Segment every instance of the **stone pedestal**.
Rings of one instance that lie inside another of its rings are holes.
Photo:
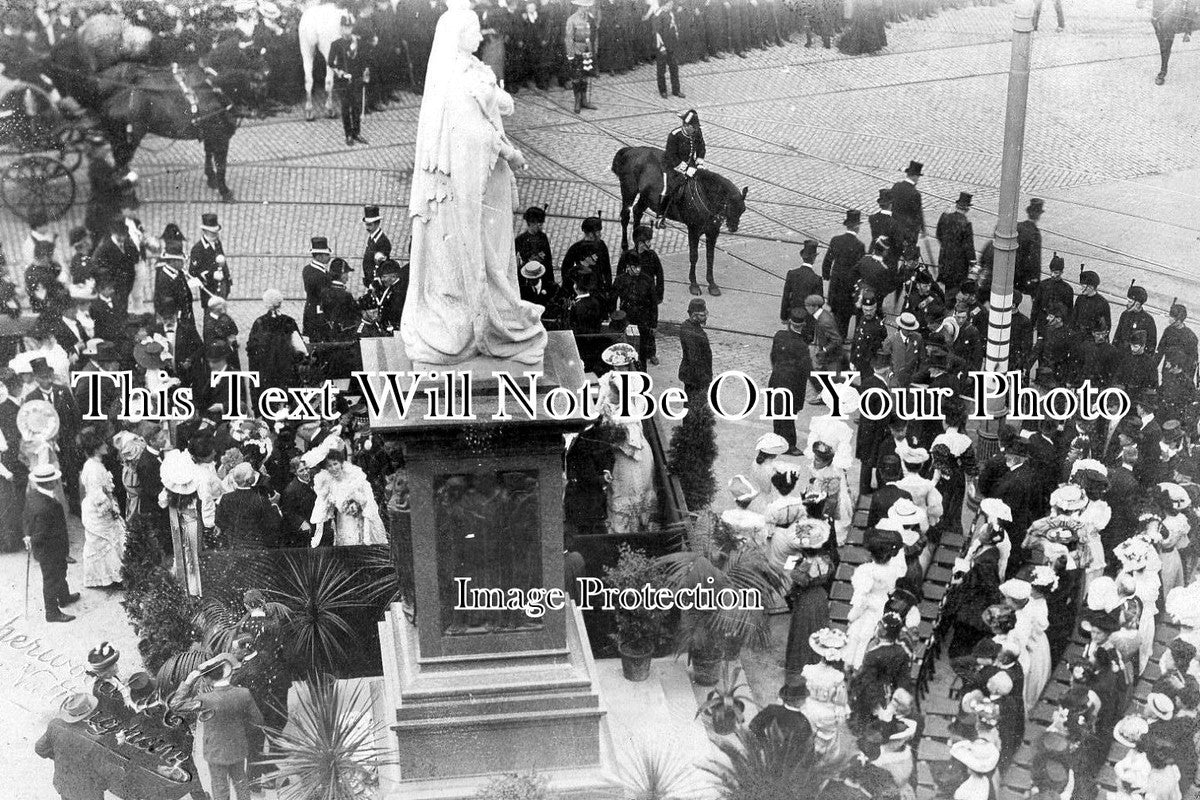
[[[373,432],[396,437],[403,448],[409,480],[413,593],[409,607],[394,606],[381,624],[381,644],[390,703],[395,705],[395,734],[402,798],[466,798],[495,774],[532,771],[550,776],[557,790],[576,794],[604,784],[604,767],[609,750],[598,681],[580,614],[569,604],[533,617],[519,610],[464,609],[456,579],[469,579],[471,589],[564,589],[562,512],[564,434],[579,431],[586,423],[581,417],[558,420],[516,414],[504,422],[489,419],[497,406],[495,370],[508,370],[521,385],[529,367],[480,360],[454,366],[453,372],[473,374],[471,402],[478,419],[470,421],[427,420],[428,399],[416,398],[404,418],[386,408],[371,419]],[[543,393],[554,385],[575,392],[583,385],[582,368],[571,335],[551,333],[538,385]],[[439,371],[409,364],[398,339],[363,342],[365,371]]]

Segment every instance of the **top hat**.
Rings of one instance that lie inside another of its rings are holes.
[[[1041,214],[1044,210],[1044,200],[1039,198],[1032,198],[1027,207],[1027,213],[1031,214]]]
[[[814,263],[818,251],[819,243],[813,239],[808,239],[803,242],[801,253],[801,258],[804,263]]]
[[[314,254],[326,254],[331,253],[328,242],[327,237],[321,236],[311,237],[311,252]]]
[[[879,192],[877,203],[882,206],[891,203],[893,198],[891,188],[881,188]]]
[[[363,222],[375,222],[380,220],[381,218],[379,206],[373,205],[364,207]]]
[[[905,172],[906,175],[914,176],[918,176],[922,175],[923,169],[923,164],[915,161],[911,161]]]
[[[544,223],[546,219],[546,212],[543,207],[535,206],[530,206],[525,211],[523,217],[525,222],[530,223]]]
[[[53,373],[53,368],[49,366],[47,360],[43,357],[30,359],[30,367],[33,374],[36,375],[40,373]]]
[[[861,225],[861,212],[855,208],[847,210],[845,219],[843,224],[846,226]]]
[[[220,231],[221,227],[218,222],[218,218],[216,213],[209,212],[202,214],[201,229],[211,231]]]
[[[92,716],[98,708],[99,700],[93,694],[80,692],[72,694],[63,700],[59,713],[59,718],[69,723],[80,722]]]
[[[109,668],[117,663],[120,657],[119,651],[114,648],[105,640],[100,645],[89,652],[87,658],[89,671],[96,672]]]
[[[961,192],[956,202],[956,206],[968,208],[972,205],[973,195],[966,192]]]

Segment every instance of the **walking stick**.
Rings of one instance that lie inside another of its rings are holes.
[[[24,616],[27,621],[28,617],[29,599],[29,589],[31,562],[31,550],[28,544],[26,545],[27,555],[27,561],[25,575],[25,595]]]

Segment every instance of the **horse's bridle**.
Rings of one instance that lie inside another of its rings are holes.
[[[713,212],[711,208],[705,200],[704,194],[694,180],[690,182],[693,195],[705,214],[709,216],[709,224],[714,226],[719,229],[726,220],[728,216],[728,206],[730,201],[728,196],[719,211]]]

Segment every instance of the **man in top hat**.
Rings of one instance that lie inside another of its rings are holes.
[[[190,698],[195,692],[196,681],[207,675],[214,683],[210,691],[196,696],[200,703],[201,711],[206,717],[200,749],[201,756],[208,764],[212,779],[212,795],[215,800],[229,800],[231,783],[238,800],[249,799],[250,792],[246,769],[250,741],[255,730],[263,725],[263,717],[248,688],[231,685],[231,679],[238,662],[227,652],[210,659],[188,675],[176,696],[180,699]]]
[[[199,286],[199,279],[190,276],[183,270],[184,256],[181,242],[170,241],[165,244],[156,272],[154,292],[154,302],[156,309],[166,301],[172,303],[179,311],[181,320],[194,320],[193,297],[191,285],[194,281]]]
[[[347,287],[352,266],[343,258],[333,258],[329,266],[330,283],[321,293],[321,304],[327,327],[324,337],[325,341],[336,342],[352,341],[355,337],[355,332],[361,319],[357,304]]]
[[[216,341],[204,347],[204,358],[194,372],[193,395],[198,410],[203,411],[215,405],[220,405],[223,415],[236,413],[237,410],[226,406],[227,392],[223,385],[211,386],[213,376],[230,370],[231,349],[225,341]]]
[[[1146,334],[1145,348],[1147,352],[1154,352],[1157,344],[1157,329],[1153,319],[1143,307],[1148,298],[1147,290],[1140,286],[1132,285],[1127,292],[1127,309],[1121,313],[1113,337],[1113,343],[1120,348],[1128,348],[1135,332],[1142,331]]]
[[[801,265],[788,271],[785,279],[780,310],[780,321],[785,323],[789,322],[791,309],[802,305],[806,297],[815,294],[822,295],[824,291],[822,279],[815,273],[814,266],[818,250],[818,241],[807,239],[803,244],[801,252]]]
[[[890,269],[894,270],[898,269],[901,256],[903,252],[904,235],[893,214],[892,207],[892,191],[888,188],[880,188],[877,203],[880,209],[869,216],[868,220],[871,240],[875,241],[884,236],[888,244],[887,250],[884,254],[884,261]]]
[[[666,74],[669,69],[671,85],[671,94],[680,98],[686,97],[680,87],[678,63],[676,57],[680,42],[680,34],[676,20],[673,0],[665,0],[651,10],[651,22],[655,40],[657,84],[660,96],[666,100],[667,96]]]
[[[203,289],[199,292],[202,308],[206,308],[210,297],[215,296],[227,298],[232,286],[231,276],[219,234],[221,229],[216,213],[203,213],[200,228],[202,234],[191,248],[188,272],[192,277],[198,279]]]
[[[602,221],[599,217],[586,217],[581,224],[583,237],[568,248],[561,266],[562,287],[568,295],[573,294],[577,270],[585,268],[591,272],[595,283],[591,291],[601,303],[605,311],[611,311],[610,298],[612,282],[612,269],[609,251],[606,244],[601,237]]]
[[[912,160],[905,171],[905,177],[893,185],[891,191],[893,216],[900,227],[905,243],[916,243],[925,232],[925,222],[923,213],[921,192],[917,189],[917,183],[923,172],[923,164]]]
[[[886,238],[878,238],[871,243],[867,253],[861,258],[856,268],[857,274],[856,291],[860,298],[863,292],[868,291],[880,297],[887,295],[894,287],[898,283],[896,274],[886,266],[885,256],[890,248],[890,244]]]
[[[564,41],[565,57],[571,66],[572,86],[574,93],[574,113],[579,114],[582,109],[597,110],[588,97],[588,78],[595,72],[588,70],[594,54],[598,48],[597,35],[597,27],[593,10],[595,0],[570,0],[576,9],[566,20],[564,31]]]
[[[911,312],[903,312],[897,319],[896,330],[892,332],[884,342],[882,352],[889,357],[892,369],[891,387],[907,388],[911,384],[921,367],[924,354],[924,341],[918,331],[919,325],[916,317]]]
[[[708,314],[705,301],[701,298],[692,298],[688,306],[688,318],[680,326],[679,332],[682,354],[678,375],[687,395],[689,409],[697,408],[701,404],[707,402],[706,395],[713,376],[713,366],[711,346],[704,328],[707,322]]]
[[[879,353],[888,333],[882,320],[879,304],[879,295],[869,287],[864,287],[860,292],[858,308],[854,333],[849,349],[850,364],[864,376],[872,371],[871,361],[874,356]]]
[[[399,332],[409,285],[409,265],[400,263],[393,259],[387,259],[380,265],[378,275],[383,288],[379,295],[379,325],[388,334]]]
[[[800,753],[812,737],[812,727],[801,708],[808,693],[805,680],[800,674],[786,676],[784,686],[779,689],[780,703],[768,705],[760,710],[750,722],[748,727],[751,733],[763,740],[769,739],[772,729]]]
[[[1193,375],[1196,369],[1198,340],[1197,335],[1187,326],[1188,310],[1183,304],[1174,301],[1169,311],[1171,321],[1164,331],[1157,348],[1162,353],[1172,350],[1177,351],[1180,357],[1179,361],[1175,362],[1186,374]]]
[[[78,359],[87,340],[91,338],[86,328],[79,318],[79,312],[85,312],[95,299],[95,294],[86,286],[73,286],[69,290],[69,295],[58,295],[50,306],[46,310],[44,317],[52,330],[56,341],[67,353],[73,364],[78,363]]]
[[[1032,294],[1042,272],[1042,247],[1041,234],[1038,224],[1044,210],[1044,201],[1039,198],[1032,198],[1026,210],[1028,218],[1017,224],[1018,239],[1014,277],[1014,287],[1028,294]]]
[[[938,260],[938,277],[949,295],[956,290],[967,277],[971,266],[976,261],[976,255],[972,223],[967,216],[971,207],[973,196],[966,192],[961,192],[953,210],[943,213],[939,219],[936,230],[936,236],[940,245]]]
[[[548,237],[544,231],[546,212],[544,208],[536,206],[529,206],[524,213],[524,221],[527,229],[515,237],[518,270],[531,260],[541,264],[545,268],[541,278],[542,290],[552,294],[556,286],[553,271],[553,259],[551,246]]]
[[[363,286],[369,289],[375,286],[376,271],[379,264],[391,257],[392,245],[389,239],[382,230],[380,209],[378,205],[364,206],[363,222],[367,233],[367,239],[362,260],[362,280]]]
[[[331,44],[329,49],[328,66],[333,72],[335,92],[338,96],[346,145],[351,146],[357,143],[368,144],[361,135],[361,118],[364,101],[364,72],[368,64],[367,56],[358,36],[354,35],[354,19],[350,14],[344,14],[341,21],[341,36]]]
[[[132,289],[136,266],[141,257],[138,248],[132,243],[124,217],[116,216],[110,220],[105,238],[100,241],[93,253],[92,262],[98,281],[105,275],[114,283],[114,301],[123,314],[128,306],[128,298]]]
[[[1058,383],[1066,383],[1073,371],[1070,361],[1070,354],[1075,342],[1075,333],[1065,325],[1067,311],[1061,304],[1055,303],[1043,310],[1044,326],[1042,334],[1033,347],[1026,364],[1020,366],[1026,370],[1036,364],[1051,371]]]
[[[96,337],[119,344],[125,340],[127,315],[124,310],[118,307],[115,297],[115,283],[109,275],[97,276],[95,287],[97,297],[89,305],[89,316],[93,323],[93,332]]]
[[[302,278],[306,298],[302,321],[302,334],[312,342],[322,342],[326,327],[323,310],[320,303],[321,295],[331,282],[328,266],[332,256],[327,237],[317,236],[311,239],[311,260],[303,269]]]
[[[1004,502],[1012,512],[1013,524],[1010,530],[1012,550],[1004,578],[1014,577],[1024,562],[1022,546],[1025,533],[1032,522],[1045,516],[1048,512],[1048,494],[1043,491],[1042,476],[1029,457],[1029,448],[1026,437],[1017,436],[1004,453],[1009,472],[998,481],[994,491],[996,497]]]
[[[697,111],[689,110],[680,115],[681,125],[671,131],[668,135],[662,160],[664,188],[659,204],[658,226],[662,227],[665,223],[670,209],[680,197],[688,180],[695,176],[698,170],[704,168],[706,147]]]
[[[1099,295],[1098,290],[1100,283],[1098,273],[1090,270],[1081,270],[1080,279],[1081,291],[1071,311],[1069,325],[1072,329],[1087,334],[1101,326],[1106,332],[1110,329],[1111,323],[1109,303],[1107,299]]]
[[[858,423],[855,455],[860,461],[859,495],[871,494],[874,473],[877,466],[879,445],[888,438],[888,422],[886,418],[875,420],[863,416]],[[862,373],[859,382],[859,392],[861,393],[873,388],[888,392],[891,364],[887,356],[881,353],[874,353],[868,361],[868,370]]]
[[[93,338],[84,343],[81,349],[81,365],[73,370],[73,375],[80,374],[118,371],[120,367],[120,357],[115,345],[97,338]],[[120,391],[113,381],[106,380],[99,382],[100,390],[101,406],[94,412],[105,415],[115,402],[120,400]],[[82,381],[75,386],[73,391],[76,403],[82,414],[89,413],[89,393],[87,383]]]
[[[791,309],[786,328],[775,333],[770,354],[771,371],[768,383],[768,387],[787,389],[791,396],[792,413],[772,421],[773,430],[787,442],[789,455],[800,455],[802,451],[797,448],[796,420],[804,401],[813,365],[808,344],[803,334],[803,330],[808,314],[802,306],[796,306]],[[775,412],[785,412],[787,409],[771,409]]]
[[[854,292],[858,277],[858,265],[867,250],[857,235],[861,225],[861,213],[855,209],[849,209],[844,220],[845,231],[831,239],[822,267],[822,278],[829,282],[828,296],[830,305],[837,322],[838,331],[844,338],[848,332],[850,320],[854,313]]]
[[[813,332],[813,340],[810,344],[813,365],[815,369],[825,371],[835,371],[841,368],[844,358],[844,338],[839,332],[837,323],[832,314],[824,309],[824,299],[819,295],[811,295],[804,300],[805,311],[811,320],[810,324]],[[816,379],[810,379],[811,384],[819,391],[820,387]]]
[[[1063,258],[1054,252],[1049,264],[1050,277],[1039,282],[1033,291],[1032,298],[1031,320],[1039,337],[1043,335],[1046,327],[1046,310],[1056,304],[1060,305],[1068,315],[1063,321],[1069,330],[1074,330],[1069,323],[1074,304],[1074,290],[1063,278],[1065,263]]]
[[[41,566],[45,619],[49,622],[68,622],[76,618],[61,611],[61,607],[75,603],[81,595],[70,591],[67,581],[67,567],[70,545],[65,513],[56,493],[62,474],[54,464],[44,463],[36,466],[29,472],[29,481],[32,487],[27,496],[23,513],[24,543]]]
[[[39,757],[52,760],[54,764],[53,788],[63,800],[104,800],[106,790],[111,782],[114,786],[123,776],[124,770],[113,759],[106,757],[103,747],[88,736],[82,724],[96,714],[100,704],[93,695],[86,693],[74,693],[65,698],[57,716],[50,720],[45,731],[34,745],[34,750]]]

